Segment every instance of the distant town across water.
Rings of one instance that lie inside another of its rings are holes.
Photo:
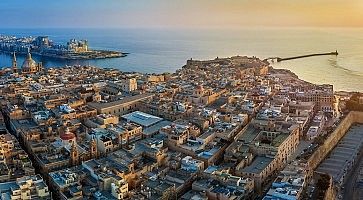
[[[327,83],[334,84],[334,90],[362,91],[363,85],[362,79],[363,75],[363,59],[362,55],[363,47],[360,45],[363,39],[363,29],[334,29],[302,28],[289,28],[279,29],[269,28],[265,29],[257,28],[247,28],[238,30],[217,30],[207,29],[193,30],[167,29],[0,29],[0,35],[13,35],[17,37],[25,37],[31,35],[47,35],[53,40],[65,45],[72,38],[87,38],[90,49],[103,49],[114,51],[131,53],[123,58],[79,60],[63,60],[38,56],[32,53],[34,60],[38,62],[42,62],[44,67],[56,67],[68,65],[90,65],[107,68],[116,68],[122,71],[136,71],[146,73],[152,73],[173,72],[185,64],[186,59],[213,59],[217,57],[229,57],[235,55],[243,55],[256,56],[262,59],[277,56],[282,58],[319,52],[328,52],[339,49],[339,57],[333,56],[314,57],[288,61],[272,64],[276,68],[290,69],[302,79],[318,84]],[[11,67],[12,56],[0,53],[0,67]],[[26,55],[17,55],[19,64],[24,61]]]
[[[4,35],[0,35],[0,52],[5,53],[12,53],[25,54],[32,53],[39,56],[49,58],[53,58],[61,60],[80,60],[97,59],[114,58],[126,56],[127,55],[117,51],[102,50],[98,50],[90,49],[87,40],[81,40],[71,39],[65,44],[60,44],[53,41],[47,36],[36,36],[20,37]]]

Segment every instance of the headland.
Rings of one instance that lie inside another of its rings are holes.
[[[2,191],[15,198],[16,194],[11,193],[12,189],[24,181],[31,183],[37,181],[29,190],[42,191],[38,196],[60,198],[90,198],[113,197],[119,199],[193,199],[265,199],[331,199],[343,193],[346,172],[353,168],[363,139],[355,134],[357,127],[351,124],[362,123],[362,113],[349,111],[350,104],[363,110],[363,98],[361,94],[335,93],[332,84],[316,85],[300,79],[291,71],[272,68],[269,63],[256,57],[238,56],[203,61],[190,59],[184,66],[173,73],[145,74],[91,66],[68,66],[57,68],[43,68],[41,63],[36,63],[29,53],[21,68],[17,67],[16,56],[13,60],[13,66],[2,71],[0,92],[3,118],[6,128],[2,128],[5,136],[0,137],[5,148],[11,142],[18,148],[9,150],[12,162],[22,162],[22,165],[2,164],[4,169],[8,169],[2,177]],[[350,162],[340,168],[335,166],[345,159]],[[352,133],[345,134],[352,125]],[[345,143],[357,144],[352,148]]]
[[[9,53],[13,53],[22,54],[26,55],[29,51],[33,53],[31,54],[49,58],[68,60],[78,60],[99,59],[114,58],[123,57],[127,55],[127,53],[117,52],[119,51],[101,50],[96,50],[90,49],[87,40],[81,40],[71,39],[65,44],[61,44],[51,41],[48,36],[26,37],[20,37],[8,36],[0,35],[0,52]]]

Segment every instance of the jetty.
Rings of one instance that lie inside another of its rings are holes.
[[[338,55],[338,51],[336,50],[335,52],[323,53],[310,54],[297,56],[291,57],[282,58],[280,57],[273,57],[267,58],[267,60],[271,60],[273,62],[279,62],[289,60],[299,59],[302,58],[318,56],[334,55],[336,56]]]

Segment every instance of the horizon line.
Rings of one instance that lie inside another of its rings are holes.
[[[71,26],[63,27],[65,26],[53,27],[51,26],[47,27],[43,26],[37,27],[0,27],[0,30],[11,29],[116,29],[114,30],[121,29],[163,29],[170,30],[174,29],[176,30],[180,29],[185,30],[201,30],[203,29],[208,30],[213,29],[218,30],[216,29],[225,30],[230,30],[257,29],[310,29],[363,29],[363,26],[269,26],[255,25],[257,26],[251,26],[233,27],[229,27],[207,26],[202,26],[198,27],[198,26],[187,27],[165,26],[149,26],[145,27],[141,26],[129,26],[121,27],[111,26],[97,27],[93,26],[85,27],[75,27]]]

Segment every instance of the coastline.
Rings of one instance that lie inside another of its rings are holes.
[[[43,53],[34,51],[32,52],[31,53],[40,57],[56,59],[63,60],[86,60],[99,59],[116,58],[125,57],[130,53],[125,53],[116,51],[102,50],[91,50],[87,52],[77,53],[68,53],[63,55],[55,54]],[[2,50],[0,50],[0,53],[11,55],[13,52]],[[28,53],[22,52],[15,52],[18,54],[22,55],[26,55]]]
[[[349,30],[331,29],[324,31],[314,28],[305,28],[297,29],[291,28],[281,29],[255,29],[225,30],[204,30],[196,31],[180,29],[181,30],[133,29],[129,28],[119,29],[104,28],[96,29],[68,28],[40,29],[13,29],[2,29],[1,33],[7,35],[15,35],[19,37],[31,35],[48,35],[56,41],[65,44],[69,38],[86,38],[91,42],[90,47],[94,49],[103,49],[130,52],[128,56],[120,58],[79,61],[75,60],[65,61],[53,59],[42,59],[34,55],[36,61],[43,62],[43,67],[51,67],[77,64],[92,65],[102,67],[113,67],[125,71],[139,71],[145,73],[161,73],[165,71],[171,72],[183,65],[185,60],[192,57],[198,59],[212,59],[218,56],[223,57],[234,55],[242,55],[257,56],[261,58],[267,58],[273,56],[288,57],[296,55],[330,51],[335,49],[339,50],[340,56],[313,57],[299,60],[292,60],[277,64],[275,68],[288,68],[305,80],[315,83],[333,83],[336,90],[355,91],[363,92],[362,71],[362,47],[359,43],[363,30],[353,29]],[[11,56],[0,56],[0,67],[11,66]],[[327,37],[327,33],[332,33]],[[315,41],[324,41],[323,43]]]
[[[194,155],[201,163],[208,162],[210,166],[215,166],[217,161],[216,157],[223,155],[232,162],[235,149],[251,144],[261,143],[261,152],[268,148],[277,148],[284,149],[288,145],[299,146],[300,130],[311,130],[307,125],[311,117],[320,120],[324,116],[333,118],[340,108],[334,106],[336,98],[332,85],[327,84],[319,85],[311,83],[301,79],[291,70],[274,68],[267,62],[257,57],[238,56],[223,58],[216,58],[212,60],[189,60],[174,72],[153,74],[133,72],[126,72],[113,68],[104,68],[88,65],[76,65],[45,69],[32,64],[31,56],[28,60],[29,64],[23,65],[22,69],[14,68],[8,68],[2,72],[6,75],[1,77],[4,85],[2,92],[9,101],[9,111],[28,110],[27,104],[18,105],[16,99],[9,99],[20,93],[25,96],[30,93],[35,100],[34,104],[39,105],[39,109],[35,110],[33,119],[36,123],[46,125],[57,122],[53,116],[63,119],[87,119],[88,124],[93,127],[94,122],[88,120],[98,116],[113,123],[119,123],[118,116],[127,119],[137,119],[140,124],[153,124],[150,128],[160,122],[160,130],[172,130],[177,127],[168,125],[175,123],[190,124],[195,123],[197,137],[206,145],[200,146],[202,152],[211,152],[212,157],[207,157],[197,149],[193,150],[185,149],[186,143],[171,143],[175,140],[167,139],[166,146],[174,151],[186,152],[190,155]],[[275,163],[282,158],[300,152],[294,148],[289,148],[288,152],[279,153],[269,157],[264,154],[254,153],[252,162],[241,170],[241,177],[249,178],[250,169],[262,162]],[[253,177],[249,179],[254,187],[249,187],[250,191],[257,195],[260,191],[269,189],[271,185],[262,183],[275,180],[277,171],[290,164],[286,159],[281,159],[286,161],[265,173],[271,174],[272,180],[264,179],[258,184],[254,184]],[[279,135],[267,141],[262,136],[270,130]],[[76,138],[72,132],[67,131],[60,134],[60,139]],[[63,166],[67,171],[71,165],[78,165],[78,156],[70,159],[74,164]],[[125,128],[130,127],[129,121],[125,121]],[[57,170],[50,165],[49,170],[53,172]],[[64,123],[64,129],[68,130],[68,123]],[[185,136],[189,138],[189,133],[183,132]],[[207,134],[210,140],[203,140]],[[141,141],[145,141],[139,131]],[[319,133],[308,137],[318,137]],[[90,159],[98,159],[95,154]],[[305,160],[301,160],[298,164],[304,164]],[[121,140],[117,145],[124,145]],[[156,118],[157,122],[148,120]],[[172,131],[165,134],[174,134]],[[85,140],[78,139],[80,143]],[[44,141],[45,146],[49,141]],[[112,152],[119,151],[115,148]],[[304,190],[302,185],[299,190]],[[315,110],[319,111],[316,116]],[[44,178],[47,174],[43,173]]]
[[[31,36],[19,37],[8,35],[0,35],[0,52],[10,54],[16,53],[21,54],[26,54],[31,53],[43,57],[53,58],[67,60],[85,60],[96,59],[115,58],[124,57],[128,54],[118,51],[104,50],[90,49],[89,47],[88,40],[82,40],[70,39],[67,43],[63,44],[57,43],[50,39],[49,36]]]

